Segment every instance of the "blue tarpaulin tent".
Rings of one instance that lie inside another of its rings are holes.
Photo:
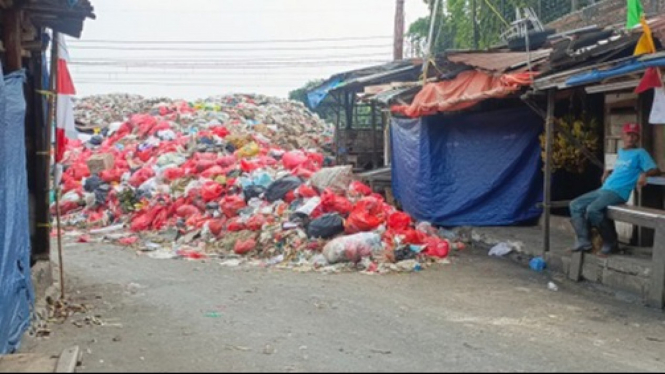
[[[543,179],[540,142],[538,138],[543,129],[543,120],[526,107],[499,111],[423,117],[416,119],[405,119],[393,118],[391,129],[392,155],[392,180],[394,197],[401,203],[404,210],[416,218],[444,226],[491,226],[516,224],[538,217],[542,212],[535,205],[542,200]]]
[[[26,73],[22,70],[8,74],[0,84],[0,354],[11,353],[18,349],[22,335],[30,324],[30,311],[34,302],[34,298],[30,272],[30,240],[29,233],[26,159],[24,122],[26,110],[23,88]]]

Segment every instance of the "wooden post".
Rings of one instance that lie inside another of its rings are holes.
[[[551,88],[548,92],[546,127],[546,150],[544,180],[544,201],[543,205],[544,213],[544,224],[543,231],[544,235],[543,252],[543,257],[550,249],[550,222],[551,190],[552,164],[552,149],[554,125],[555,90]]]
[[[372,153],[372,157],[373,169],[378,169],[378,156],[377,127],[376,104],[373,100],[371,103],[371,111],[372,133],[372,144],[373,148]]]
[[[334,134],[335,156],[335,163],[336,165],[340,163],[339,157],[340,141],[340,130],[341,116],[341,112],[343,108],[343,103],[339,100],[336,99],[337,105],[335,112],[336,112],[335,132]]]
[[[28,79],[28,88],[26,92],[26,103],[28,107],[26,114],[26,134],[28,146],[28,179],[29,191],[32,197],[31,206],[34,212],[31,224],[34,230],[32,237],[32,257],[33,261],[43,260],[48,261],[50,257],[50,220],[49,216],[50,170],[50,133],[44,117],[44,97],[37,91],[49,88],[42,87],[42,51],[34,51],[30,60]],[[41,29],[38,36],[41,40]]]
[[[3,10],[3,22],[4,26],[3,31],[4,38],[3,42],[5,50],[5,73],[10,73],[22,68],[21,47],[21,12],[15,9]]]

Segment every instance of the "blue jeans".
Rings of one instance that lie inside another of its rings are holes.
[[[585,194],[573,200],[570,205],[571,218],[575,218],[584,217],[592,226],[599,227],[605,218],[606,208],[609,206],[622,204],[626,202],[621,196],[614,192],[606,190],[599,189]]]

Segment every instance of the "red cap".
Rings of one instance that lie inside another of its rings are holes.
[[[626,133],[635,133],[639,135],[640,133],[640,125],[636,123],[626,123],[623,127],[623,132]]]

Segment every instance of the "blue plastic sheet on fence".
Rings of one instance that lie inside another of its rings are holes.
[[[444,226],[475,226],[508,225],[519,223],[538,217],[542,212],[535,205],[542,200],[542,166],[539,138],[543,128],[543,121],[527,107],[490,112],[432,116],[415,119],[393,119],[391,129],[392,153],[392,180],[394,196],[401,204],[404,210],[416,218]]]
[[[566,86],[573,86],[585,84],[596,83],[611,78],[618,77],[633,73],[637,73],[650,67],[661,67],[665,66],[665,58],[661,57],[659,58],[643,58],[639,60],[635,59],[619,64],[612,68],[604,70],[599,70],[595,69],[589,72],[572,76],[566,80]]]
[[[25,138],[25,127],[24,123],[26,108],[23,89],[25,78],[25,72],[21,70],[5,76],[0,88],[0,354],[12,353],[18,349],[23,334],[30,325],[30,314],[34,301],[34,296],[30,273],[30,249]]]

